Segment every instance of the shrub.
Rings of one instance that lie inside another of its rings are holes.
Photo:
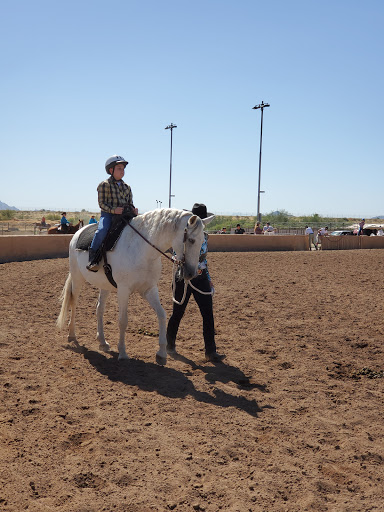
[[[0,220],[10,220],[14,219],[16,215],[16,211],[7,209],[8,210],[0,210]]]

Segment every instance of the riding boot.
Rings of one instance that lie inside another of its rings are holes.
[[[85,267],[89,270],[93,272],[97,272],[98,270],[98,264],[99,262],[97,260],[97,251],[93,249],[90,248],[89,251],[89,264]]]

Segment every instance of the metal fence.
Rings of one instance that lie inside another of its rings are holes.
[[[0,235],[8,235],[27,234],[25,233],[32,234],[35,232],[35,223],[19,223],[15,227],[14,222],[0,222]]]
[[[339,221],[341,222],[334,222],[324,223],[320,225],[315,225],[307,223],[300,223],[290,224],[289,222],[285,223],[281,223],[275,224],[271,222],[272,226],[277,229],[276,234],[285,234],[300,235],[305,234],[306,225],[310,225],[316,235],[318,230],[325,227],[328,227],[328,232],[331,233],[332,231],[346,229],[350,224],[350,222]],[[221,228],[209,229],[207,231],[208,233],[217,234],[221,232],[222,227],[226,227],[227,233],[234,233],[237,223],[230,223],[226,225],[223,223]],[[251,228],[242,226],[245,231],[245,234],[253,234],[255,228]],[[264,225],[262,222],[262,227]]]

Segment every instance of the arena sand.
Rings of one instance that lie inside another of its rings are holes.
[[[69,260],[62,259],[0,264],[1,294],[0,361],[0,511],[69,512],[229,511],[233,512],[316,511],[352,512],[384,510],[383,378],[383,250],[358,251],[259,253],[210,253],[209,263],[216,290],[214,305],[218,350],[227,356],[222,364],[204,363],[201,314],[192,299],[182,323],[177,343],[180,356],[161,368],[154,363],[157,346],[157,317],[140,296],[131,297],[126,347],[131,360],[120,364],[117,360],[117,304],[115,294],[110,298],[105,316],[107,338],[113,349],[109,355],[97,350],[95,308],[98,290],[86,285],[81,295],[77,328],[80,348],[66,342],[66,332],[57,332],[54,324],[60,308],[58,298],[66,277]],[[171,310],[171,267],[165,260],[159,294],[169,317]]]

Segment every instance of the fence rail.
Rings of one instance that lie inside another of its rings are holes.
[[[14,222],[0,222],[0,235],[15,235],[36,234],[40,234],[47,233],[48,226],[53,226],[60,223],[56,220],[55,222],[47,223],[47,228],[42,228],[42,232],[36,225],[39,223],[32,222],[18,223],[16,227]]]

